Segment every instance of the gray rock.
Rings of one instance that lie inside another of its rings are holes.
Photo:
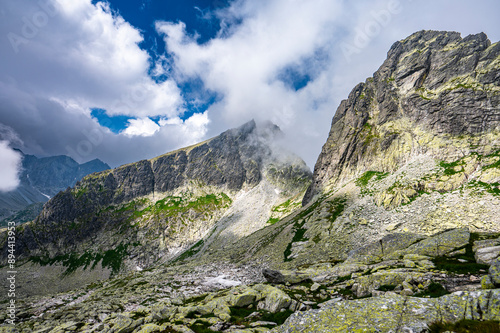
[[[500,287],[500,259],[497,258],[495,261],[493,261],[490,267],[488,273],[489,278],[490,276],[491,281],[496,287]]]
[[[430,323],[438,321],[455,322],[464,319],[500,320],[500,289],[490,291],[460,292],[433,299],[400,296],[389,292],[382,297],[376,297],[359,300],[344,301],[328,304],[320,309],[303,312],[297,312],[290,316],[282,326],[275,328],[271,331],[275,333],[308,332],[349,332],[364,331],[397,332],[403,327],[405,331],[420,332],[425,331]]]
[[[499,257],[500,255],[500,246],[493,246],[491,247],[487,247],[478,249],[475,253],[475,258],[477,263],[491,265],[493,261]]]

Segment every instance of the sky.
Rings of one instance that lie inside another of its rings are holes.
[[[472,1],[458,0],[357,0],[148,0],[136,1],[116,0],[102,1],[80,0],[0,0],[0,192],[16,189],[22,156],[14,148],[39,156],[68,155],[80,163],[99,158],[113,167],[148,158],[210,138],[253,119],[276,123],[285,134],[282,144],[303,158],[312,169],[326,139],[337,107],[355,85],[371,76],[383,62],[391,45],[422,29],[459,31],[463,37],[485,31],[492,42],[500,41],[500,3],[496,0]]]

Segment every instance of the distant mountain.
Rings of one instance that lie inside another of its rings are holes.
[[[22,171],[20,177],[20,184],[17,189],[6,193],[0,193],[0,219],[5,219],[12,216],[12,220],[19,222],[26,222],[26,218],[29,216],[33,218],[41,211],[41,207],[40,203],[44,203],[59,192],[75,185],[77,181],[89,174],[105,170],[111,168],[107,164],[97,159],[81,164],[69,157],[64,155],[51,157],[39,158],[33,155],[26,155],[20,151],[23,155],[22,166]],[[23,216],[22,220],[17,220],[15,216]],[[21,212],[26,209],[26,212]]]

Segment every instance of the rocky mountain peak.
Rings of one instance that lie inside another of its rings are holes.
[[[309,202],[313,196],[335,184],[352,178],[368,170],[384,172],[396,170],[414,156],[424,154],[445,160],[452,160],[472,152],[488,154],[496,149],[491,144],[499,145],[497,141],[485,138],[492,133],[497,137],[500,124],[500,43],[492,44],[484,33],[462,37],[457,32],[421,31],[393,44],[385,61],[372,77],[357,85],[350,93],[348,99],[341,102],[333,119],[329,137],[315,166],[314,181],[304,199],[304,203]]]

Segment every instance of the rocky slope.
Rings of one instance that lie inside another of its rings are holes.
[[[28,280],[44,271],[43,281],[60,281],[60,273],[64,278],[58,289],[64,290],[127,270],[139,270],[171,260],[194,245],[197,253],[205,236],[211,236],[209,244],[216,236],[227,242],[233,242],[265,226],[273,214],[272,208],[283,202],[291,203],[290,207],[298,208],[303,193],[310,183],[311,174],[302,160],[291,154],[274,154],[272,144],[274,137],[280,133],[279,128],[271,124],[257,125],[253,120],[239,128],[227,131],[208,141],[154,158],[87,176],[70,188],[58,194],[45,205],[41,214],[32,222],[16,229],[16,255]],[[244,202],[257,205],[259,212],[255,214],[243,206]],[[44,293],[47,289],[42,285],[38,288],[31,288],[31,293]],[[4,233],[1,244],[6,255],[6,237]],[[221,230],[226,234],[219,237]]]
[[[105,163],[96,159],[83,164],[78,163],[68,156],[57,156],[41,158],[31,155],[27,155],[20,152],[23,156],[22,163],[22,170],[20,176],[20,185],[16,190],[5,193],[0,193],[0,220],[10,217],[9,221],[22,222],[26,222],[35,218],[41,210],[42,205],[57,193],[75,185],[77,181],[89,174],[102,171],[111,168]],[[4,224],[8,221],[5,220],[0,223]]]
[[[457,324],[476,332],[499,330],[500,314],[500,152],[499,129],[500,43],[491,44],[484,34],[461,38],[458,33],[421,31],[393,45],[385,62],[372,78],[357,86],[340,106],[332,121],[332,130],[315,167],[314,177],[300,209],[301,191],[291,191],[297,184],[306,185],[298,164],[270,163],[252,170],[253,163],[234,162],[230,168],[220,167],[197,173],[217,184],[201,185],[187,177],[191,153],[204,144],[204,161],[220,160],[210,155],[210,142],[166,155],[176,173],[175,181],[189,186],[162,195],[188,197],[175,206],[171,199],[164,202],[157,189],[155,161],[145,161],[87,179],[64,195],[82,206],[66,201],[47,207],[39,222],[63,212],[80,223],[81,207],[93,207],[106,198],[112,207],[96,210],[106,221],[117,216],[148,226],[146,230],[155,230],[156,209],[151,200],[160,200],[161,206],[190,207],[193,201],[211,202],[190,220],[197,229],[210,224],[202,240],[194,236],[187,244],[175,243],[178,230],[167,238],[184,251],[179,256],[167,245],[163,257],[172,261],[155,265],[138,272],[125,272],[110,279],[60,294],[28,298],[19,303],[20,331],[57,332],[74,331],[97,332],[330,332],[400,332],[455,331]],[[215,142],[238,142],[248,125],[222,135],[234,139]],[[125,230],[119,239],[140,240],[145,253],[152,253],[140,238]],[[129,181],[121,173],[136,175],[136,171],[147,170],[151,166],[151,177],[134,177]],[[213,175],[218,168],[229,172],[223,181]],[[181,162],[184,154],[189,163]],[[207,211],[216,219],[207,218]]]

